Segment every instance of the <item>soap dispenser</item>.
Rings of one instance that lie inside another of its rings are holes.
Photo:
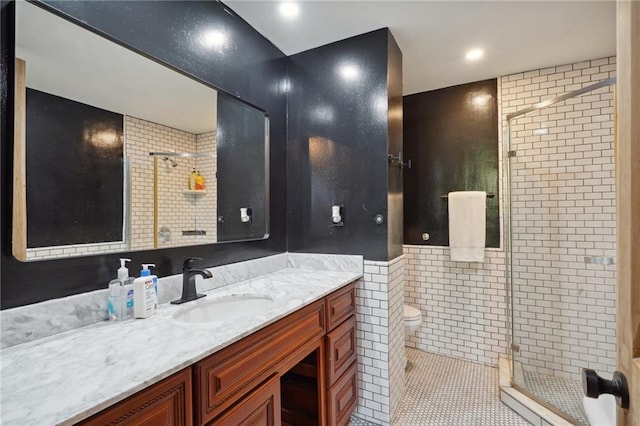
[[[110,281],[108,287],[108,317],[109,321],[119,321],[123,319],[124,297],[124,283],[119,279],[117,278]]]
[[[151,274],[149,267],[155,267],[155,264],[142,264],[141,277],[134,279],[134,318],[147,318],[155,314],[158,305],[157,290],[157,277]]]
[[[125,262],[130,262],[132,259],[124,258],[120,258],[120,267],[118,270],[118,277],[124,284],[123,289],[124,291],[123,296],[124,300],[123,301],[124,305],[123,310],[123,319],[129,319],[133,318],[134,290],[133,286],[134,278],[129,276],[129,271],[126,266]]]
[[[108,299],[108,317],[110,321],[119,321],[127,318],[126,306],[127,306],[127,297],[125,286],[127,284],[128,276],[128,270],[125,266],[125,261],[130,261],[130,259],[121,258],[120,261],[121,266],[117,272],[117,278],[110,281],[108,286],[109,290]]]

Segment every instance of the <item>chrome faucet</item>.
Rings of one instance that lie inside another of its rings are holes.
[[[195,281],[197,275],[199,275],[206,279],[211,278],[213,275],[207,270],[191,269],[191,264],[195,261],[203,260],[200,258],[187,258],[183,264],[183,284],[182,295],[180,299],[170,302],[173,304],[180,304],[198,299],[206,296],[207,295],[197,293]]]

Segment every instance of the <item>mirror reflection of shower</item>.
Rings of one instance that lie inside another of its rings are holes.
[[[167,167],[172,167],[174,168],[178,166],[178,163],[173,159],[167,156],[165,156],[162,158],[165,163],[166,166],[167,164]]]
[[[153,224],[154,248],[158,248],[213,243],[217,241],[217,184],[216,180],[217,158],[215,143],[215,135],[211,132],[203,135],[197,135],[190,141],[194,144],[183,143],[180,147],[186,150],[179,152],[148,152],[153,159],[154,178],[153,183],[153,192],[154,220]]]

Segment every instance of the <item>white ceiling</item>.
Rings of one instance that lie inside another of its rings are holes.
[[[22,1],[16,3],[16,56],[26,61],[27,77],[27,87],[114,112],[143,119],[192,133],[199,134],[215,130],[217,123],[217,91],[207,86],[120,46],[31,4]]]
[[[389,27],[403,53],[404,94],[416,93],[518,72],[615,55],[615,1],[349,1],[299,1],[300,11],[298,18],[291,20],[283,18],[278,11],[279,1],[261,0],[222,0],[257,30],[285,53],[289,55],[380,28]],[[471,63],[465,59],[466,50],[482,47],[486,54],[479,61]]]

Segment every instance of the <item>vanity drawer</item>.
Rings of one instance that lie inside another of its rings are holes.
[[[357,403],[357,366],[354,362],[331,388],[327,391],[328,421],[329,426],[346,426],[349,424],[350,416]]]
[[[276,371],[278,362],[313,338],[317,338],[325,334],[324,319],[324,301],[320,300],[292,314],[224,349],[195,365],[194,375],[196,382],[196,414],[197,424],[201,425],[210,421],[232,405],[259,383]]]
[[[140,425],[165,425],[192,426],[192,398],[191,369],[188,368],[152,386],[84,421],[78,424],[84,426],[125,425],[135,424]]]
[[[213,421],[207,424],[207,426],[228,426],[251,425],[277,426],[281,425],[281,404],[280,377],[275,375],[266,382],[249,394],[238,403]]]
[[[347,370],[356,359],[356,320],[354,315],[326,335],[326,353],[327,361],[326,366],[327,376],[327,386],[332,386],[337,379]]]
[[[355,313],[355,282],[354,282],[335,292],[326,297],[327,305],[326,307],[327,311],[327,330],[331,330],[351,315]]]

